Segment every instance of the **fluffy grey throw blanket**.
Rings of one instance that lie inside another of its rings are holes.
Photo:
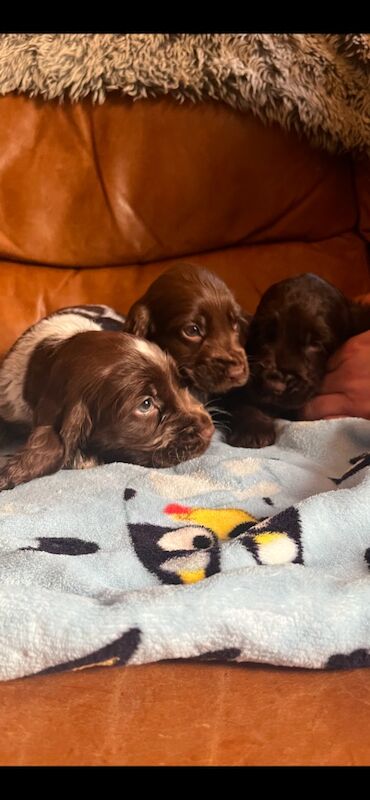
[[[0,95],[15,91],[35,96],[40,94],[44,99],[67,98],[76,101],[88,96],[95,102],[104,102],[107,92],[116,90],[134,99],[169,95],[181,102],[187,99],[199,101],[209,98],[222,101],[235,108],[253,112],[265,122],[277,122],[286,129],[294,129],[308,137],[312,143],[333,151],[340,149],[370,152],[370,34],[57,34],[2,34],[0,38]]]

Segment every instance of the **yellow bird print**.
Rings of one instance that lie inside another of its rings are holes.
[[[240,533],[244,532],[260,521],[247,512],[241,509],[225,508],[220,509],[199,507],[195,508],[176,504],[168,504],[163,511],[175,519],[192,523],[208,528],[216,535],[218,539],[226,541],[232,533],[234,538],[236,529],[242,526]]]

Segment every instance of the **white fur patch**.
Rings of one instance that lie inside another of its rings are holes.
[[[135,337],[134,342],[137,350],[143,355],[147,358],[157,363],[159,361],[166,362],[166,356],[164,352],[158,346],[143,339]]]
[[[37,345],[47,338],[51,338],[56,342],[70,337],[80,332],[101,330],[99,324],[76,313],[60,315],[56,314],[42,320],[27,330],[16,342],[3,361],[0,368],[0,417],[9,422],[26,423],[32,421],[32,412],[23,395],[24,383],[29,361]]]
[[[136,338],[133,343],[134,343],[137,350],[143,355],[144,355],[149,358],[153,359],[156,355],[154,350],[152,346],[146,341],[142,339],[138,338]]]
[[[75,306],[67,307],[58,311],[57,313],[67,314],[65,312],[70,312],[76,314],[80,313],[88,317],[93,320],[100,320],[109,319],[124,323],[126,318],[109,306],[103,304],[101,305],[86,304],[81,306]]]

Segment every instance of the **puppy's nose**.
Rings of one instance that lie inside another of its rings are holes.
[[[229,377],[233,379],[238,379],[243,377],[246,373],[246,365],[242,363],[238,362],[233,362],[229,367],[227,372],[228,376]]]
[[[284,392],[286,388],[286,384],[283,382],[275,381],[277,382],[270,382],[270,387],[273,391],[275,394],[280,395]]]
[[[237,351],[233,350],[227,354],[223,354],[216,358],[217,364],[224,369],[228,377],[233,378],[239,378],[245,375],[247,370],[247,361],[245,353],[242,349]]]
[[[281,394],[285,391],[286,387],[286,383],[283,378],[280,372],[276,371],[270,371],[265,377],[265,382],[266,386],[276,394]]]

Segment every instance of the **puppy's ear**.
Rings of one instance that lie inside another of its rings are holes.
[[[63,466],[64,456],[64,446],[59,436],[50,424],[37,427],[33,430],[23,448],[8,460],[5,466],[0,471],[0,491],[4,489],[10,489],[20,484],[42,476],[52,474]]]
[[[240,308],[238,318],[240,333],[240,342],[243,347],[245,347],[250,326],[253,315]]]
[[[140,337],[146,338],[150,334],[154,333],[154,327],[149,308],[144,304],[139,301],[132,306],[128,313],[124,326],[124,331],[128,332]]]
[[[60,437],[64,445],[64,466],[71,466],[78,450],[86,445],[88,439],[92,429],[92,420],[88,409],[85,403],[81,399],[67,408],[64,414],[60,430]]]

